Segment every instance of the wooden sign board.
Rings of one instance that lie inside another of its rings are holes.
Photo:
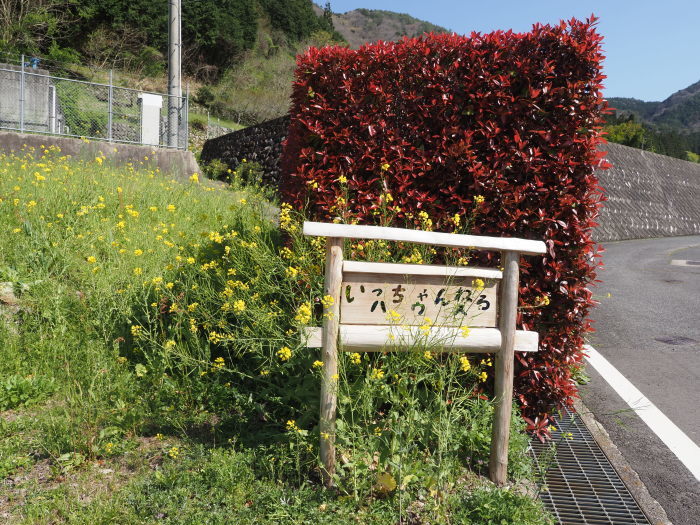
[[[344,273],[341,289],[340,322],[345,325],[396,325],[419,326],[428,324],[446,327],[495,327],[497,323],[498,286],[496,281],[486,281],[469,277],[448,278],[436,275],[411,275]]]
[[[446,334],[443,351],[496,351],[494,388],[495,408],[489,468],[491,480],[500,485],[506,481],[510,424],[512,406],[515,348],[537,350],[538,333],[516,330],[520,255],[526,254],[544,254],[547,248],[542,241],[463,235],[373,226],[305,222],[303,230],[306,235],[327,237],[326,266],[324,293],[331,298],[324,306],[324,319],[317,345],[322,347],[322,370],[320,412],[320,451],[324,484],[331,486],[335,469],[335,440],[339,342],[357,351],[393,348],[387,341],[395,342],[394,329],[405,326],[410,340],[425,339],[429,341]],[[501,270],[494,269],[343,261],[343,239],[373,239],[460,248],[501,251]],[[476,327],[465,335],[459,326]]]

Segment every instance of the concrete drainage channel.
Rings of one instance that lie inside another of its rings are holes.
[[[531,443],[532,454],[541,471],[546,469],[544,485],[540,490],[539,497],[561,525],[650,525],[650,522],[580,417],[576,412],[565,410],[555,424],[556,430],[551,433],[556,447],[556,453],[552,454],[551,442],[543,444],[534,437]]]

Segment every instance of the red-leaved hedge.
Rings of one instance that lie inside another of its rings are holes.
[[[484,197],[471,232],[480,235],[521,237],[546,240],[547,256],[522,258],[520,326],[540,332],[540,352],[517,357],[516,393],[531,429],[544,432],[552,406],[570,403],[577,392],[571,369],[582,361],[583,336],[592,329],[586,315],[594,303],[589,285],[595,279],[596,249],[590,234],[603,197],[593,170],[608,166],[596,147],[601,141],[602,114],[608,109],[601,93],[601,37],[595,30],[595,17],[584,22],[575,20],[554,25],[536,25],[527,33],[497,31],[488,34],[456,35],[429,35],[393,43],[375,43],[355,50],[339,47],[312,48],[298,58],[289,133],[282,156],[282,191],[285,200],[314,220],[330,221],[342,212],[343,220],[366,224],[378,223],[382,193],[393,195],[394,225],[419,224],[416,212],[427,211],[436,230],[452,231],[454,214],[468,215],[478,194]]]

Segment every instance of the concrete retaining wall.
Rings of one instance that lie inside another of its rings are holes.
[[[177,179],[186,180],[193,173],[201,173],[195,158],[191,151],[173,150],[148,146],[92,141],[88,142],[78,139],[48,135],[26,134],[0,131],[0,151],[9,152],[19,152],[25,147],[58,146],[63,154],[78,158],[91,159],[98,155],[100,151],[111,161],[118,165],[123,165],[131,163],[137,166],[142,162],[147,166],[158,167],[160,171]]]
[[[599,241],[609,241],[629,239],[700,234],[700,164],[685,161],[611,143],[604,146],[608,153],[607,159],[613,164],[613,168],[598,173],[601,185],[606,190],[607,198],[599,218],[599,226],[594,233],[594,238]],[[208,162],[218,158],[234,169],[242,159],[255,160],[262,165],[268,182],[276,184],[279,179],[279,159],[282,144],[287,132],[290,117],[284,117],[207,141],[202,152],[202,160]]]
[[[24,129],[48,132],[50,125],[50,109],[51,101],[49,79],[47,70],[25,67],[24,86]],[[0,68],[0,127],[20,129],[20,96],[21,70],[20,66],[1,63]]]
[[[607,159],[614,166],[610,169],[599,173],[600,184],[605,190],[608,199],[601,210],[599,226],[594,233],[595,240],[604,241],[700,234],[700,164],[685,161],[617,144],[611,143],[604,146],[608,152]]]

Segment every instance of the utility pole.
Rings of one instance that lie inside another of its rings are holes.
[[[181,73],[181,0],[169,0],[169,37],[168,62],[168,147],[178,148],[179,122],[179,114],[182,104]]]

